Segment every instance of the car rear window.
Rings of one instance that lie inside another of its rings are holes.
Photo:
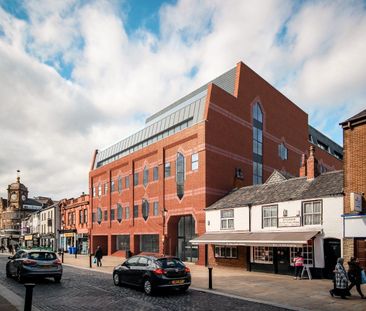
[[[55,260],[57,257],[55,253],[47,252],[30,252],[28,256],[29,259],[38,260]]]
[[[165,269],[168,268],[182,268],[186,266],[178,259],[174,258],[161,258],[163,259],[158,259],[157,262],[161,268]]]

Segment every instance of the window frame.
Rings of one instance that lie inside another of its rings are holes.
[[[220,230],[235,230],[235,213],[233,208],[229,209],[226,209],[220,210]],[[232,212],[232,216],[226,217],[223,216],[225,212]],[[223,226],[223,223],[226,223],[226,227]],[[232,223],[232,227],[229,226],[229,223]],[[231,220],[233,221],[230,221]]]
[[[266,264],[273,264],[273,247],[265,246],[253,246],[252,249],[252,255],[253,263]],[[268,251],[268,255],[264,253],[267,251]]]
[[[224,259],[238,259],[238,246],[230,246],[214,245],[214,256],[215,258]],[[233,253],[233,250],[235,249],[236,254],[234,257]],[[226,254],[230,253],[229,254],[229,255]],[[229,249],[229,253],[228,251]]]
[[[157,181],[159,179],[159,175],[158,166],[154,166],[156,167],[153,167],[153,181]]]
[[[321,200],[310,200],[306,201],[302,201],[302,226],[311,226],[322,225],[323,223],[323,201]],[[312,208],[312,213],[305,213],[305,205],[307,204],[311,204]],[[320,203],[320,212],[318,213],[314,213],[314,203]],[[311,215],[312,217],[312,222],[311,224],[307,224],[306,221],[306,216],[310,216]],[[314,216],[316,215],[320,215],[320,222],[318,223],[314,223]]]
[[[164,178],[167,178],[171,176],[171,164],[170,162],[166,162],[164,165]]]
[[[270,205],[268,205],[262,206],[262,229],[267,228],[278,228],[278,205],[274,204]],[[269,208],[273,209],[274,207],[276,210],[276,216],[275,216],[276,221],[276,225],[274,226],[265,226],[264,223],[264,219],[270,219],[270,223],[272,224],[272,220],[274,217],[272,217],[272,212],[270,216],[271,217],[264,217],[264,210]]]
[[[199,154],[198,152],[191,154],[191,170],[194,171],[198,170],[199,168]]]

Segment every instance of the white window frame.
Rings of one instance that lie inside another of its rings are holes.
[[[198,170],[199,166],[199,157],[198,153],[193,153],[191,156],[191,170],[193,171]]]
[[[282,161],[283,160],[287,160],[288,158],[288,150],[285,145],[284,143],[280,143],[282,144],[278,145],[278,154]]]
[[[221,210],[220,213],[220,226],[221,230],[234,230],[234,209],[228,209],[226,210]]]
[[[214,254],[215,258],[221,258],[234,259],[238,259],[238,247],[236,246],[225,246],[215,245],[215,249]]]
[[[306,201],[302,202],[302,220],[303,226],[312,225],[321,225],[322,223],[322,217],[323,211],[322,204],[322,200],[318,200],[314,201]],[[315,204],[319,204],[319,210],[321,211],[314,212],[314,206]],[[311,211],[310,213],[305,211],[306,207],[307,206],[311,206]],[[319,222],[315,222],[314,220],[315,216],[319,216]],[[311,219],[311,221],[308,221],[308,219]]]
[[[302,246],[304,247],[291,247],[290,250],[290,263],[293,267],[294,265],[293,259],[296,257],[297,253],[301,253],[301,254],[304,259],[304,265],[313,266],[314,260],[313,244],[306,244]]]
[[[265,206],[262,206],[262,228],[269,228],[278,227],[278,205],[269,205]],[[270,214],[269,216],[265,216],[265,210],[268,210],[266,209],[270,209]],[[265,225],[265,220],[269,220],[269,225]],[[273,222],[274,218],[276,220],[274,226]],[[274,209],[275,211],[275,216],[273,213]]]
[[[273,264],[273,247],[261,246],[255,246],[251,249],[253,249],[253,261],[254,263],[269,264]]]

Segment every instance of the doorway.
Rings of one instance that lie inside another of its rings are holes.
[[[198,245],[192,245],[189,241],[196,237],[195,230],[195,222],[194,218],[190,215],[187,216],[183,216],[179,219],[178,223],[177,250],[177,255],[181,260],[185,261],[196,262],[198,259]]]
[[[290,272],[289,265],[290,267],[290,259],[289,248],[287,247],[278,247],[276,252],[277,258],[277,273],[282,274],[289,274]]]
[[[332,279],[333,277],[333,271],[339,257],[341,257],[341,249],[340,240],[338,239],[334,239],[330,238],[328,239],[324,239],[324,263],[325,261],[324,269],[324,277],[327,278]]]

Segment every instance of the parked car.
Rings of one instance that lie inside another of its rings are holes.
[[[16,277],[19,282],[23,282],[25,278],[32,277],[53,277],[55,282],[59,283],[62,277],[63,270],[61,262],[58,258],[55,252],[50,251],[38,250],[19,250],[14,256],[10,256],[8,261],[6,265],[6,277]]]
[[[144,291],[147,295],[152,295],[157,289],[176,289],[180,291],[186,291],[189,287],[191,283],[191,277],[190,270],[179,258],[171,257],[165,257],[143,256],[138,255],[130,258],[123,263],[114,268],[113,275],[113,281],[116,286],[123,284],[138,286],[142,287]]]

